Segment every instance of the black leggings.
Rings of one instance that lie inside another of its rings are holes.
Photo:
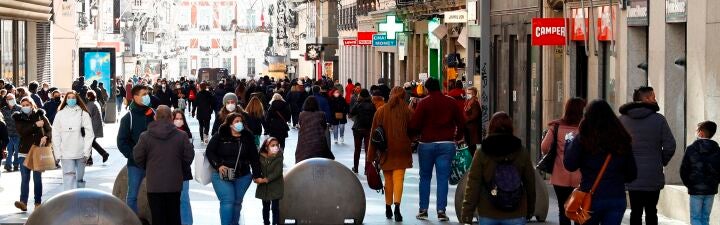
[[[572,187],[568,187],[553,185],[554,190],[556,194],[557,202],[558,200],[559,216],[559,225],[569,225],[572,223],[571,222],[565,214],[564,204],[570,196],[572,192],[575,189]]]
[[[262,201],[263,206],[262,210],[264,222],[264,224],[269,225],[270,223],[270,210],[272,210],[272,224],[274,225],[279,224],[279,200],[275,199],[277,200],[267,201]]]
[[[94,148],[99,154],[103,155],[107,155],[108,154],[106,150],[100,145],[96,142],[97,138],[95,138],[93,139],[92,148]],[[90,155],[89,160],[92,160],[92,150],[91,152],[91,157]]]
[[[658,225],[657,209],[656,207],[659,200],[660,191],[629,191],[629,196],[631,208],[630,223],[632,225],[642,225],[642,216],[644,210],[645,216],[645,225]]]
[[[210,126],[210,119],[198,118],[199,126],[199,130],[202,140],[204,140],[205,136],[207,136],[209,134]]]

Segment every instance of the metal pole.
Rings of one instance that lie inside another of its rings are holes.
[[[481,27],[481,36],[480,45],[475,47],[480,48],[480,60],[481,88],[482,92],[481,97],[482,132],[483,136],[487,133],[485,124],[487,124],[490,118],[491,105],[490,98],[491,92],[489,83],[491,83],[489,61],[490,63],[491,40],[490,17],[490,13],[491,7],[490,0],[480,0],[480,7],[478,7],[479,23]]]

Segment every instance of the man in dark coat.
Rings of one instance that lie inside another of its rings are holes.
[[[146,182],[148,199],[152,216],[152,224],[168,224],[179,225],[181,220],[180,211],[180,196],[184,179],[187,173],[186,166],[192,163],[194,156],[193,146],[190,142],[185,132],[181,131],[172,123],[173,119],[171,111],[169,107],[165,105],[159,106],[155,117],[155,121],[149,124],[148,129],[140,135],[139,139],[133,150],[133,156],[138,167],[145,169],[147,176]]]
[[[207,83],[200,83],[200,91],[196,95],[195,106],[192,110],[192,116],[197,118],[199,122],[200,128],[201,140],[206,142],[208,137],[210,129],[210,119],[213,114],[216,101],[213,95],[207,89]]]
[[[378,81],[378,85],[377,85],[382,97],[386,100],[385,101],[386,103],[389,99],[390,91],[391,91],[386,82],[384,78],[379,78]]]
[[[159,100],[159,105],[163,105],[172,106],[172,90],[168,87],[166,81],[162,81],[157,90],[155,90],[155,95]]]
[[[632,137],[632,151],[637,163],[637,179],[627,185],[630,200],[631,210],[630,220],[632,225],[641,225],[643,210],[645,213],[647,224],[657,224],[658,219],[656,206],[659,200],[660,190],[665,186],[665,180],[663,169],[670,161],[675,152],[676,143],[670,128],[664,116],[658,113],[659,107],[655,98],[654,90],[650,87],[642,87],[634,91],[633,102],[627,103],[620,108],[620,120]]]
[[[61,94],[58,90],[53,90],[52,93],[52,98],[47,101],[42,108],[46,111],[46,115],[50,123],[52,124],[60,104],[61,104]]]
[[[28,88],[30,92],[30,95],[32,99],[37,107],[42,108],[43,104],[43,102],[40,96],[38,93],[39,84],[36,82],[34,81],[29,84]]]

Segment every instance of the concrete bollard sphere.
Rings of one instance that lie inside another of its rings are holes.
[[[33,212],[29,217],[26,224],[29,225],[83,225],[87,224],[102,225],[114,225],[118,224],[129,225],[143,225],[131,209],[121,200],[107,193],[98,190],[82,188],[64,192],[48,200]]]

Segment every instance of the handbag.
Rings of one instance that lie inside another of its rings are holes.
[[[457,150],[455,155],[451,164],[451,174],[448,182],[452,185],[457,185],[469,169],[473,158],[469,151],[469,149],[466,145]]]
[[[204,151],[200,153],[202,154],[195,154],[195,160],[194,158],[195,166],[195,171],[194,180],[203,185],[207,185],[207,184],[211,183],[211,180],[213,169]]]
[[[86,134],[85,131],[85,129],[82,122],[83,120],[82,114],[83,112],[81,109],[80,126],[81,126],[80,129],[81,137],[83,137],[84,138]]]
[[[543,172],[552,174],[553,172],[555,161],[557,154],[558,140],[557,142],[558,136],[559,124],[555,124],[553,132],[553,141],[551,145],[551,147],[548,153],[542,156],[542,157],[536,166],[536,170],[539,170]]]
[[[225,181],[235,181],[236,179],[235,173],[238,165],[239,163],[239,159],[242,152],[242,142],[239,143],[239,148],[238,155],[236,161],[236,162],[233,168],[228,168],[226,174],[219,174],[221,175],[221,179]]]
[[[342,120],[344,118],[344,114],[341,112],[336,112],[335,115],[335,119],[340,120]]]
[[[564,205],[565,210],[565,214],[570,220],[575,221],[580,224],[585,224],[591,217],[590,213],[591,211],[592,194],[593,195],[601,180],[612,157],[609,153],[605,161],[596,178],[590,192],[586,192],[582,191],[579,187],[574,190],[569,198]]]
[[[367,182],[370,189],[380,192],[384,193],[383,183],[380,174],[380,168],[379,161],[377,160],[374,160],[370,161],[366,161],[365,170],[365,171],[367,178]]]
[[[55,162],[55,158],[53,153],[51,147],[45,146],[32,145],[29,151],[26,159],[23,164],[24,166],[33,171],[42,172],[47,170],[51,170],[56,168]]]

